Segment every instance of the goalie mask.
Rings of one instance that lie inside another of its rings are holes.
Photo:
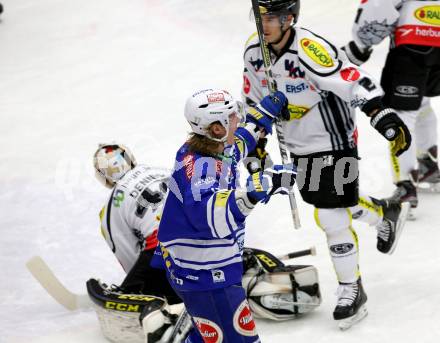
[[[136,161],[133,155],[129,149],[123,145],[119,144],[100,144],[94,155],[94,161],[95,175],[99,181],[107,187],[112,188],[116,183],[120,179],[130,170],[136,166]]]
[[[228,136],[230,116],[235,114],[241,118],[241,111],[242,107],[241,103],[235,100],[227,91],[214,89],[205,89],[195,93],[187,99],[184,112],[185,117],[189,123],[193,132],[200,135],[205,136],[215,141],[221,142],[225,142]],[[212,137],[209,132],[209,127],[218,121],[226,130],[226,133],[224,137],[218,138]]]

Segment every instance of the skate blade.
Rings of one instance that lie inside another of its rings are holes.
[[[357,313],[351,317],[344,319],[340,320],[338,326],[341,331],[344,331],[349,329],[350,328],[355,324],[359,322],[363,319],[369,314],[365,305],[362,305],[359,309]]]
[[[387,253],[390,255],[395,251],[398,241],[402,232],[407,219],[409,220],[409,216],[410,210],[411,208],[410,203],[402,203],[401,206],[401,211],[398,219],[396,225],[395,239],[393,244],[389,252]]]

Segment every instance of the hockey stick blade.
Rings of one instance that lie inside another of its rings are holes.
[[[281,260],[287,260],[296,258],[310,255],[315,256],[316,254],[316,248],[313,246],[308,249],[290,253],[283,255],[278,258]]]
[[[56,301],[67,309],[71,311],[82,309],[87,309],[91,307],[91,302],[87,294],[79,295],[68,290],[58,279],[43,259],[39,256],[35,256],[28,261],[27,260],[26,266],[29,271],[40,284]]]

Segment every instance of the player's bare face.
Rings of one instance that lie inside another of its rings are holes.
[[[268,14],[269,15],[263,15],[262,18],[263,29],[264,37],[265,41],[270,44],[279,41],[282,35],[281,24],[280,17],[276,15],[272,15]]]

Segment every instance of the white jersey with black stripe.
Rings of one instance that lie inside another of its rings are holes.
[[[287,146],[290,152],[296,155],[305,155],[325,151],[331,151],[347,149],[355,146],[355,132],[356,126],[355,107],[361,107],[371,100],[381,98],[383,92],[378,82],[371,78],[367,73],[351,63],[343,52],[325,39],[306,29],[294,27],[291,32],[290,38],[282,52],[277,56],[271,50],[272,66],[272,71],[278,90],[283,92],[287,96],[289,103],[289,109],[291,120],[282,122]],[[257,34],[253,34],[247,41],[244,54],[244,81],[242,93],[245,102],[248,106],[259,102],[268,92],[259,40]]]
[[[108,245],[126,272],[130,270],[136,261],[142,249],[146,248],[153,249],[157,244],[157,230],[167,192],[167,184],[171,173],[168,169],[154,168],[143,165],[138,165],[125,174],[117,183],[113,189],[107,203],[100,212],[101,224],[101,231]]]

